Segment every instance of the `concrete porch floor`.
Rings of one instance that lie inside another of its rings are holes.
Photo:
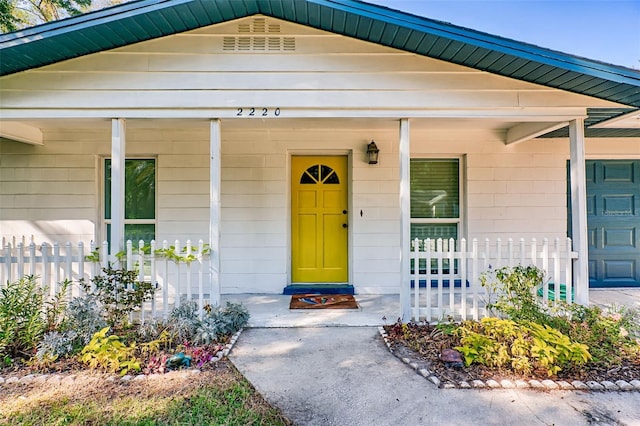
[[[248,308],[251,315],[248,327],[320,327],[343,326],[376,326],[394,323],[399,317],[399,295],[355,295],[360,309],[294,310],[289,309],[290,296],[265,294],[231,294],[222,296],[222,303],[229,301],[235,303],[241,303]],[[625,306],[640,309],[640,288],[618,288],[614,289],[590,289],[590,300],[591,304],[603,307],[612,306]]]

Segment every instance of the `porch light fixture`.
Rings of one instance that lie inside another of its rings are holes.
[[[374,141],[372,140],[367,146],[368,165],[369,164],[377,164],[378,162],[379,150]]]

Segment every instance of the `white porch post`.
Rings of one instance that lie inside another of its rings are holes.
[[[221,177],[221,123],[219,119],[212,119],[210,123],[210,215],[209,232],[210,254],[211,295],[211,304],[215,306],[220,304],[220,258],[219,254],[220,244],[220,230],[221,206],[220,199]]]
[[[410,261],[409,257],[410,245],[410,126],[409,119],[400,119],[399,136],[400,187],[399,199],[401,215],[400,219],[401,245],[401,258],[400,265],[401,269],[400,296],[400,316],[403,322],[408,322],[411,318],[411,307],[410,300],[411,296],[410,279]]]
[[[125,208],[124,204],[125,180],[125,163],[126,141],[126,119],[118,118],[120,119],[112,119],[111,161],[111,214],[110,237],[110,251],[111,259],[113,262],[115,254],[124,249],[124,230]]]
[[[570,147],[570,162],[572,218],[572,231],[573,249],[578,252],[578,258],[574,262],[574,276],[575,299],[577,303],[584,305],[589,303],[588,249],[586,193],[586,176],[584,130],[584,120],[581,118],[570,121],[569,125]]]

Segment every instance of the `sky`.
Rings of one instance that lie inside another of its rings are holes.
[[[636,69],[640,69],[640,0],[363,0],[368,2],[426,17],[532,44],[562,52]]]

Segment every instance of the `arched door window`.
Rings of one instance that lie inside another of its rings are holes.
[[[331,167],[324,165],[313,165],[304,171],[300,179],[300,184],[339,184],[340,182],[339,178],[335,171]]]

